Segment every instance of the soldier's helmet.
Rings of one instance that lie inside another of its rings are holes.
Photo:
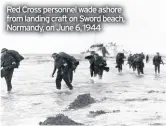
[[[58,54],[57,53],[53,53],[52,55],[53,59],[55,56],[56,58]]]
[[[2,48],[1,51],[2,54],[4,52],[8,50],[6,48]]]
[[[157,55],[159,55],[159,52],[156,52]]]
[[[90,52],[92,56],[93,55],[95,54],[95,51],[92,51]]]

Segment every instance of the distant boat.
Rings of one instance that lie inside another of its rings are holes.
[[[93,51],[94,51],[100,55],[102,55],[101,48],[103,45],[105,46],[110,55],[106,55],[109,57],[115,57],[116,56],[118,52],[122,52],[126,55],[129,55],[131,52],[124,49],[123,46],[118,45],[115,43],[111,42],[107,44],[99,43],[91,45],[90,48],[89,48],[85,51],[80,54],[89,55],[90,55],[90,52]]]

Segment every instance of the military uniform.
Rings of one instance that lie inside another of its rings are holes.
[[[94,59],[94,76],[99,75],[100,80],[101,79],[103,75],[103,72],[104,68],[107,64],[106,65],[106,60],[104,60],[102,56],[98,56],[98,54]]]
[[[133,61],[133,57],[134,56],[130,55],[127,60],[128,60],[129,67],[130,69],[132,65],[131,64]]]
[[[88,55],[90,56],[86,56],[85,59],[88,59],[90,64],[90,76],[93,77],[94,73],[94,60],[95,60],[93,55]]]
[[[143,60],[145,59],[145,56],[142,52],[140,55]]]
[[[68,65],[69,78],[71,83],[72,83],[73,77],[73,70],[74,72],[76,68],[79,64],[79,63],[74,57],[67,54],[63,52],[60,52],[58,55],[65,60]]]
[[[163,63],[162,58],[161,60],[161,56],[157,55],[155,56],[154,56],[153,60],[153,64],[155,67],[155,73],[157,73],[157,70],[159,74],[160,72],[160,64]]]
[[[54,59],[55,60],[54,63],[54,69],[52,75],[53,76],[57,68],[58,70],[56,79],[56,83],[57,89],[61,89],[61,83],[62,79],[64,80],[66,84],[69,88],[70,89],[71,89],[72,91],[73,87],[71,84],[73,79],[73,72],[76,68],[79,63],[75,58],[63,52],[60,52],[58,55],[57,53]]]
[[[125,59],[124,53],[118,53],[116,57],[116,64],[117,64],[116,68],[118,68],[119,72],[122,71],[122,64],[124,64],[124,57]]]
[[[134,72],[136,69],[136,61],[135,63],[137,56],[135,53],[132,57],[132,61],[131,65],[133,69]]]
[[[106,47],[103,46],[101,49],[103,57],[106,57],[106,54],[110,55],[109,54],[107,50]]]
[[[146,63],[150,62],[149,61],[149,57],[150,56],[146,55]]]
[[[139,54],[135,60],[135,63],[137,67],[137,69],[140,69],[140,71],[143,75],[144,73],[143,69],[144,67],[143,57],[140,55]]]
[[[11,91],[12,87],[12,86],[11,82],[14,70],[14,68],[18,68],[19,66],[20,61],[24,59],[19,53],[13,50],[8,50],[4,48],[3,50],[2,48],[1,54],[2,52],[1,57],[1,67],[3,67],[3,69],[1,71],[1,77],[4,77],[6,81],[7,86],[7,90],[10,91]]]

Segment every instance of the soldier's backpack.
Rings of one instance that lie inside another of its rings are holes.
[[[17,63],[16,62],[15,58],[11,55],[7,53],[3,53],[1,56],[1,67],[3,67],[1,70],[1,78],[6,76],[8,70],[10,70],[16,68],[16,64],[13,63]]]
[[[9,54],[16,60],[17,68],[19,67],[20,61],[21,61],[25,58],[16,51],[14,50],[8,50],[7,53]]]
[[[106,60],[103,60],[105,59],[101,56],[97,57],[97,58],[94,63],[95,63],[95,66],[98,66],[103,67],[107,65]]]
[[[71,62],[75,61],[75,58],[74,57],[67,54],[63,52],[60,52],[59,55],[61,57],[68,62],[73,63]]]
[[[156,63],[160,63],[161,61],[161,56],[155,56],[154,59],[155,64]]]
[[[123,61],[124,57],[125,59],[124,53],[118,53],[116,59],[118,61]]]
[[[66,62],[62,57],[58,56],[57,56],[55,60],[55,65],[57,69],[58,67],[58,69],[63,67],[66,63]]]

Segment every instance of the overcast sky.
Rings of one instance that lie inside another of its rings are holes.
[[[106,43],[111,42],[115,42],[120,45],[122,45],[127,49],[136,52],[154,53],[159,52],[162,54],[166,54],[166,45],[165,47],[166,39],[166,18],[165,14],[166,10],[166,0],[7,0],[1,0],[1,22],[0,27],[1,25],[1,35],[2,39],[1,48],[4,47],[17,50],[23,53],[50,53],[64,51],[68,53],[79,53],[85,50],[92,44],[101,42]],[[47,34],[16,34],[6,33],[4,29],[4,7],[6,3],[17,4],[21,4],[21,3],[25,4],[38,5],[70,5],[74,4],[81,5],[105,5],[118,4],[124,7],[125,15],[127,18],[127,25],[109,25],[105,26],[102,32],[97,34],[91,33],[64,34],[60,33],[60,34],[55,33]]]

